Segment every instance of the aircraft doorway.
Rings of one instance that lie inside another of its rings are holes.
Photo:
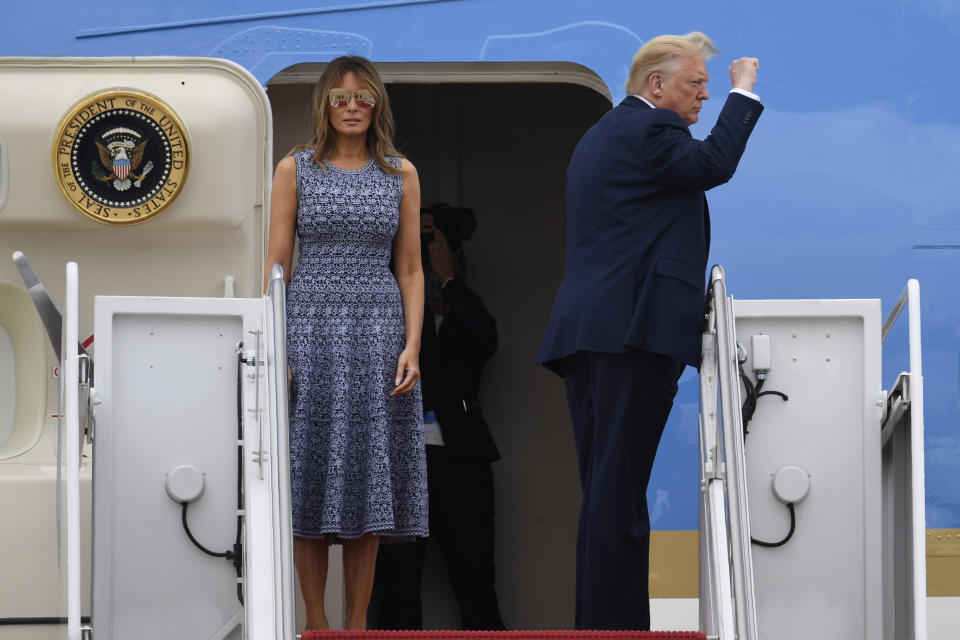
[[[559,379],[534,363],[541,338],[562,273],[564,240],[562,201],[565,168],[578,139],[612,104],[600,80],[579,66],[580,78],[562,78],[557,75],[514,73],[493,83],[485,65],[475,65],[479,78],[471,82],[471,73],[459,73],[450,82],[434,75],[427,79],[381,67],[397,123],[397,146],[418,168],[424,205],[441,202],[473,208],[478,221],[477,231],[465,247],[468,269],[467,281],[497,320],[499,339],[498,351],[485,369],[480,401],[503,458],[492,466],[495,479],[497,588],[502,616],[508,628],[569,628],[573,626],[576,524],[581,496],[564,390]],[[310,96],[322,65],[298,65],[293,73],[284,72],[267,86],[273,110],[275,164],[294,146],[310,140]],[[425,628],[457,628],[458,612],[436,548],[429,550],[423,586]],[[541,82],[551,78],[570,82]]]

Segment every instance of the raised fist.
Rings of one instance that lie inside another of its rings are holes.
[[[759,64],[758,59],[745,57],[736,60],[730,65],[729,70],[732,86],[736,88],[752,91],[756,81]]]

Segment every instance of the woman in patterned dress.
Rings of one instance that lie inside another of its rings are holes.
[[[273,184],[267,269],[277,262],[290,274],[296,234],[301,242],[298,263],[287,288],[288,361],[291,375],[290,442],[295,565],[307,610],[306,629],[328,629],[324,603],[328,544],[342,542],[346,599],[345,629],[364,629],[380,537],[395,540],[427,535],[427,504],[419,362],[424,293],[419,230],[419,184],[416,169],[393,148],[393,120],[384,86],[368,59],[344,56],[330,62],[316,85],[313,103],[313,140],[279,162]],[[396,275],[389,270],[392,255]]]

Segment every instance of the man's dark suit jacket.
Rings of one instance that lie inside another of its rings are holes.
[[[425,311],[420,358],[424,408],[434,410],[444,439],[446,453],[453,458],[483,462],[493,462],[501,457],[477,402],[482,369],[496,351],[498,339],[495,321],[483,304],[460,277],[456,277],[441,289],[442,298],[451,306],[437,332],[429,307]]]
[[[764,107],[756,100],[731,91],[711,134],[703,141],[694,140],[682,118],[670,109],[653,109],[637,97],[628,97],[607,113],[581,138],[568,167],[565,199],[567,244],[565,270],[537,361],[562,374],[561,359],[580,350],[620,354],[636,349],[669,355],[686,364],[699,367],[710,227],[705,191],[728,181],[733,176],[750,134]]]

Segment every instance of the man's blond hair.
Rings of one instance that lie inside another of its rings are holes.
[[[672,35],[661,35],[650,40],[639,49],[633,58],[626,86],[626,93],[631,94],[642,94],[647,87],[649,77],[656,72],[668,77],[680,69],[683,56],[696,55],[708,59],[717,54],[717,49],[708,36],[697,30],[682,36]]]

